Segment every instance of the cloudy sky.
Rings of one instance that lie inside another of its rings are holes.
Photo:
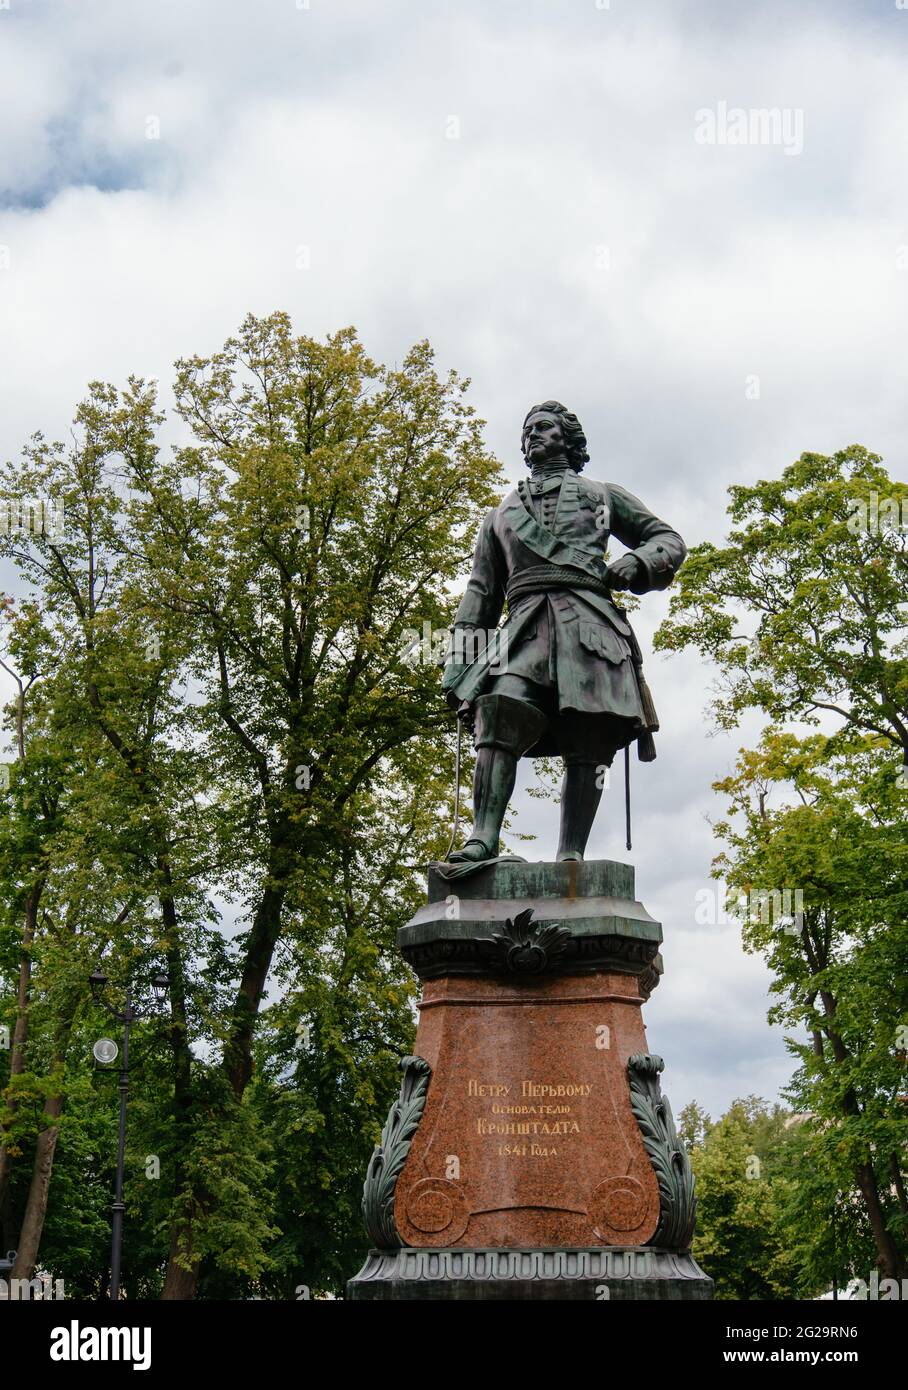
[[[10,458],[35,428],[60,438],[87,380],[142,374],[168,382],[177,355],[215,350],[246,314],[288,309],[299,331],[319,336],[352,322],[374,357],[399,362],[410,343],[428,336],[442,365],[467,374],[491,444],[516,480],[520,420],[530,403],[555,395],[580,414],[590,442],[592,476],[628,485],[693,542],[722,536],[727,484],[775,474],[802,451],[867,444],[904,479],[908,212],[906,185],[908,11],[892,0],[733,4],[722,0],[245,0],[0,0],[0,454]],[[693,915],[715,848],[708,821],[722,809],[710,787],[755,728],[716,738],[703,711],[710,674],[693,658],[649,658],[648,671],[663,723],[657,763],[634,770],[637,893],[666,929],[666,976],[647,1010],[650,1047],[666,1056],[666,1090],[676,1110],[695,1097],[715,1115],[739,1094],[777,1095],[792,1069],[780,1034],[765,1025],[767,974],[729,926],[696,926]],[[604,804],[590,854],[623,857],[621,798],[617,789]],[[558,812],[531,802],[520,824],[539,831],[538,856],[553,853]],[[668,604],[659,594],[645,599],[637,628],[645,647]],[[763,127],[749,112],[778,111]]]

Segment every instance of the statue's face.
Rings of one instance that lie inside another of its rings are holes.
[[[547,412],[537,412],[530,416],[525,423],[522,437],[524,452],[528,463],[540,462],[546,458],[564,454],[565,444],[562,428],[558,417]]]

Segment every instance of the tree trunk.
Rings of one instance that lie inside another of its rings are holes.
[[[880,1274],[885,1278],[901,1280],[908,1277],[908,1264],[898,1249],[892,1236],[886,1226],[886,1219],[873,1166],[869,1163],[860,1163],[856,1168],[855,1177],[862,1194],[870,1223],[880,1265]]]
[[[899,1279],[908,1276],[908,1265],[887,1227],[886,1216],[872,1162],[869,1157],[855,1167],[855,1179],[864,1201],[883,1277]],[[836,1014],[837,1001],[829,991],[821,990],[820,995],[828,1022],[824,1030],[831,1046],[835,1062],[841,1066],[848,1060],[849,1054],[844,1042],[832,1024]],[[842,1110],[847,1117],[860,1117],[862,1113],[857,1094],[851,1086],[842,1093]]]
[[[282,908],[286,891],[282,879],[272,872],[253,920],[240,984],[234,1001],[230,1033],[224,1049],[223,1068],[237,1101],[241,1099],[252,1074],[252,1042],[255,1024],[277,940],[280,932]]]
[[[11,1049],[9,1080],[24,1072],[28,1034],[28,1010],[30,997],[32,954],[39,906],[44,884],[43,878],[33,885],[26,899],[17,993],[17,1010]],[[7,1143],[9,1123],[0,1128],[0,1209],[6,1210],[8,1189],[12,1159]],[[17,1107],[15,1100],[10,1098],[9,1108],[14,1114]]]
[[[179,1156],[191,1142],[192,1109],[191,1060],[186,1013],[186,993],[183,960],[177,937],[177,913],[172,894],[160,897],[162,918],[167,928],[167,954],[171,1016],[170,1039],[174,1092],[174,1116],[177,1157],[174,1176],[174,1191],[179,1194],[184,1184],[184,1166]],[[172,1227],[169,1258],[161,1300],[190,1300],[195,1297],[199,1276],[198,1260],[187,1271],[176,1259],[182,1247],[192,1250],[192,1218],[176,1222]],[[169,866],[164,859],[160,865],[168,887],[171,882]]]
[[[199,1260],[192,1257],[192,1220],[188,1218],[175,1226],[172,1230],[170,1252],[164,1286],[161,1296],[162,1301],[192,1300],[196,1295],[200,1271]],[[182,1246],[192,1261],[191,1268],[187,1269],[177,1261]]]
[[[11,1277],[29,1280],[34,1276],[46,1214],[55,1151],[59,1134],[59,1119],[63,1106],[62,1077],[61,1088],[57,1094],[48,1097],[43,1110],[44,1119],[51,1122],[38,1134],[31,1181],[19,1238],[16,1258]]]
[[[65,1057],[74,1017],[73,1011],[64,1016],[57,1027],[54,1048],[54,1069],[52,1077],[57,1083],[47,1096],[43,1110],[45,1127],[38,1133],[31,1181],[19,1237],[13,1277],[32,1279],[37,1261],[46,1215],[56,1147],[59,1134],[59,1120],[63,1110],[65,1090]]]
[[[225,1044],[222,1066],[235,1098],[240,1101],[252,1074],[252,1042],[255,1024],[280,929],[285,890],[281,872],[283,857],[278,850],[272,854],[269,877],[253,921],[241,978],[233,1006],[230,1034]],[[176,1259],[181,1250],[192,1252],[193,1221],[191,1216],[184,1216],[172,1229],[170,1254],[161,1299],[166,1301],[192,1299],[196,1293],[200,1271],[198,1260],[193,1260],[191,1269],[184,1268]],[[204,1194],[196,1193],[197,1200],[204,1201]]]
[[[13,1227],[9,1196],[9,1187],[0,1206],[0,1257],[15,1248],[16,1232]]]

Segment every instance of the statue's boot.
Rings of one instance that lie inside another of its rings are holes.
[[[472,834],[462,849],[451,853],[450,862],[477,861],[497,857],[501,826],[516,780],[517,757],[505,749],[488,746],[477,750],[473,782],[473,825]]]
[[[556,861],[582,860],[602,794],[602,779],[601,764],[572,762],[566,764],[561,796],[561,815],[559,844]]]
[[[548,722],[546,716],[533,705],[509,696],[492,694],[479,697],[474,705],[476,758],[473,786],[473,830],[463,849],[450,853],[449,862],[476,862],[497,857],[502,824],[515,783],[518,759],[537,742]]]

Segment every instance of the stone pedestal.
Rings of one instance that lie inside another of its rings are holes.
[[[689,1165],[658,1085],[662,1062],[648,1053],[641,1009],[661,974],[661,928],[634,898],[633,867],[608,861],[544,864],[499,861],[453,882],[430,869],[428,901],[399,934],[398,946],[424,983],[414,1057],[403,1060],[404,1082],[370,1165],[364,1192],[364,1215],[373,1246],[363,1270],[347,1286],[352,1299],[464,1298],[710,1298],[712,1285],[689,1256],[695,1202]]]

